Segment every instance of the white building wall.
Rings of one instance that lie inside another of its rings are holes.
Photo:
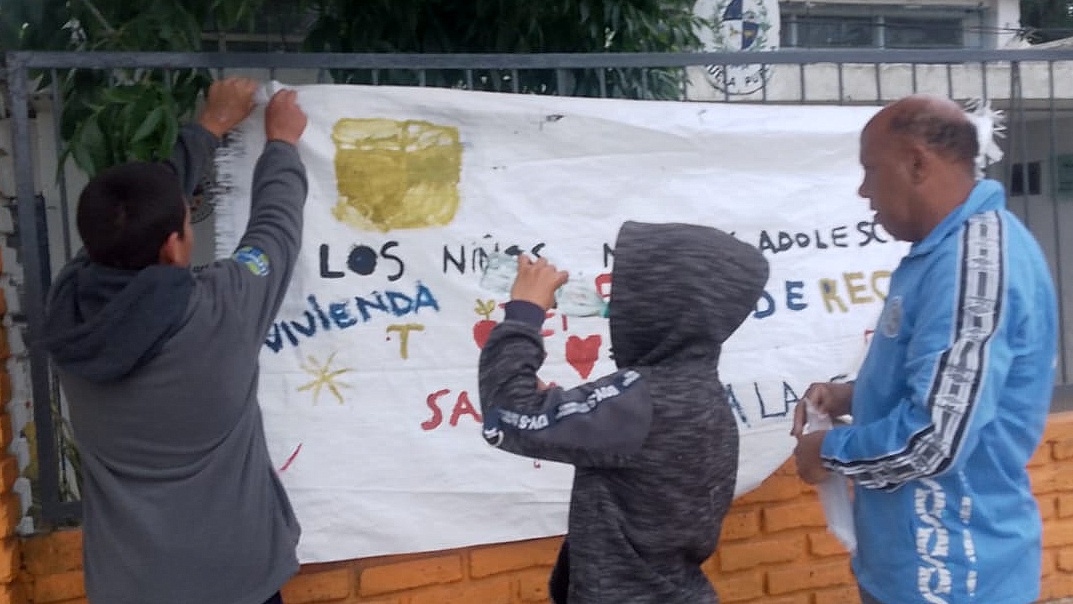
[[[992,0],[985,12],[985,25],[995,30],[991,39],[991,44],[987,48],[997,48],[1016,47],[1021,45],[1018,33],[1020,29],[1020,5],[1019,0]]]
[[[1015,121],[1011,126],[1010,136],[1005,146],[1006,154],[1004,161],[992,170],[993,177],[1005,180],[1013,164],[1041,162],[1040,192],[1036,195],[1029,195],[1026,182],[1026,195],[1010,196],[1009,206],[1035,235],[1050,263],[1060,302],[1064,331],[1060,344],[1063,362],[1059,369],[1058,382],[1065,383],[1073,382],[1073,238],[1068,234],[1073,233],[1073,195],[1059,196],[1053,189],[1053,156],[1073,153],[1073,117],[1066,117],[1056,114],[1053,120],[1049,114],[1035,116],[1022,124]]]
[[[961,99],[981,98],[996,101],[1009,100],[1014,68],[1008,63],[979,63],[948,65],[870,64],[829,64],[730,66],[728,72],[732,78],[730,87],[723,85],[722,77],[700,67],[689,69],[690,83],[687,93],[688,100],[705,101],[781,102],[883,104],[915,92],[930,93]],[[1024,62],[1018,68],[1017,81],[1021,91],[1020,98],[1028,100],[1047,101],[1053,96],[1059,99],[1073,99],[1073,61],[1051,62]],[[763,78],[746,84],[746,78],[760,74],[763,69]],[[757,52],[758,60],[762,60],[762,53]],[[721,66],[713,66],[718,73]]]

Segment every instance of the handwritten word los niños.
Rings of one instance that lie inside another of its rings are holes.
[[[481,273],[487,265],[490,254],[500,252],[513,256],[517,256],[524,253],[534,258],[540,258],[542,250],[547,246],[544,242],[537,242],[531,245],[525,245],[513,243],[505,245],[498,242],[491,241],[492,235],[485,235],[486,242],[481,243],[473,242],[468,247],[464,244],[454,247],[448,244],[443,246],[442,267],[442,273],[447,274],[453,270],[460,274],[464,274],[468,271],[472,273]]]
[[[381,292],[375,291],[368,295],[322,304],[315,295],[311,294],[306,298],[308,308],[297,319],[276,321],[270,328],[264,344],[275,353],[279,353],[287,343],[296,347],[300,342],[299,336],[305,339],[313,338],[319,333],[334,330],[342,330],[371,321],[377,317],[390,317],[394,318],[418,314],[423,308],[439,313],[440,307],[431,289],[418,282],[413,295],[391,290]]]
[[[352,273],[363,276],[368,276],[376,272],[381,260],[387,261],[392,272],[387,275],[388,280],[394,282],[401,278],[405,272],[405,262],[397,255],[391,252],[400,244],[396,241],[388,241],[380,246],[379,251],[367,245],[353,245],[346,256],[345,265]],[[329,244],[321,244],[319,248],[319,273],[322,278],[329,279],[345,278],[346,274],[343,270],[336,270],[331,267],[339,265],[333,264],[331,250]]]

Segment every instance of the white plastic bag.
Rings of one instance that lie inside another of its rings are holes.
[[[832,533],[853,556],[856,552],[857,545],[849,487],[849,481],[844,475],[833,472],[824,481],[816,485],[828,524],[828,531]],[[827,414],[820,413],[811,402],[805,399],[807,423],[804,428],[805,433],[830,429],[834,426],[831,419]]]
[[[569,280],[555,291],[556,308],[560,314],[577,317],[597,317],[604,316],[607,304],[597,290],[593,278],[580,273],[571,273]],[[480,282],[480,287],[490,292],[505,296],[509,296],[518,268],[517,256],[499,252],[494,252],[488,255],[485,267]]]

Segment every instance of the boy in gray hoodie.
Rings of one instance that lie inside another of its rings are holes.
[[[722,345],[753,310],[768,277],[768,264],[758,250],[717,229],[695,225],[625,222],[616,241],[609,315],[612,352],[619,371],[573,389],[545,388],[536,375],[545,357],[541,327],[546,311],[554,305],[554,292],[568,277],[543,259],[533,262],[522,256],[503,322],[493,330],[480,356],[479,385],[485,438],[491,445],[522,455],[575,465],[567,535],[550,581],[551,598],[557,604],[715,604],[719,599],[700,566],[716,549],[722,521],[735,493],[739,433],[716,369]]]
[[[208,166],[222,134],[250,115],[257,83],[243,78],[213,83],[198,123],[184,126],[170,163],[133,162],[104,170],[89,182],[78,199],[77,226],[85,247],[61,272],[49,293],[45,341],[67,399],[74,436],[81,456],[85,579],[88,600],[95,604],[259,604],[280,601],[279,588],[299,569],[295,549],[301,531],[268,455],[257,398],[258,352],[287,287],[298,252],[307,187],[304,168],[295,147],[307,123],[292,91],[278,92],[264,112],[267,143],[255,169],[249,224],[233,257],[213,263],[196,275],[189,270],[193,238],[186,200]]]

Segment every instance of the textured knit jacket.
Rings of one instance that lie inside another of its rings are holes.
[[[828,432],[821,447],[825,465],[856,480],[855,515],[859,551],[852,564],[859,583],[884,604],[1024,604],[1038,600],[1041,565],[1041,518],[1025,466],[1040,442],[1052,396],[1057,337],[1056,299],[1047,262],[1030,232],[1006,208],[1002,185],[986,179],[977,184],[970,196],[921,241],[914,243],[892,276],[889,295],[853,391],[853,425]]]
[[[505,320],[493,330],[480,358],[480,399],[485,420],[484,437],[490,444],[517,454],[573,464],[576,468],[570,506],[568,534],[551,579],[551,595],[558,604],[711,604],[719,600],[700,566],[716,549],[722,521],[734,493],[738,456],[738,430],[716,371],[721,347],[753,309],[768,276],[768,264],[756,249],[719,230],[694,225],[626,223],[622,226],[616,242],[609,315],[612,352],[619,371],[573,389],[539,389],[537,374],[545,356],[540,327],[545,312],[529,302],[513,301],[507,304]]]

